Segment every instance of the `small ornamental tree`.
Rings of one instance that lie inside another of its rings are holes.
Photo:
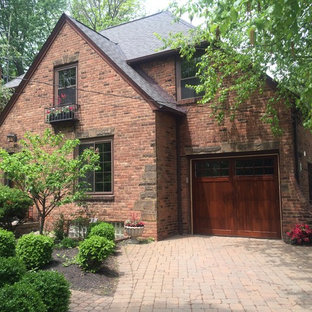
[[[74,157],[74,152],[76,148],[80,143],[78,139],[65,139],[63,134],[53,134],[48,128],[41,136],[36,134],[26,133],[25,140],[18,141],[21,146],[21,151],[14,154],[10,154],[3,149],[0,149],[0,168],[13,183],[15,187],[27,193],[29,197],[38,211],[40,227],[40,233],[42,234],[46,218],[52,211],[55,207],[74,202],[78,204],[85,198],[85,194],[87,187],[85,180],[86,173],[98,169],[99,156],[93,149],[85,149],[81,155]]]

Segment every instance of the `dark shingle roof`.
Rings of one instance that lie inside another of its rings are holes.
[[[136,20],[109,28],[102,31],[100,33],[114,42],[119,44],[127,60],[130,60],[148,56],[158,53],[163,46],[163,42],[156,37],[155,33],[159,34],[162,38],[167,38],[170,33],[176,33],[181,32],[185,34],[194,27],[192,25],[182,20],[176,21],[174,16],[169,11],[165,11]]]
[[[110,40],[104,36],[94,31],[83,24],[79,22],[74,19],[69,17],[69,18],[96,46],[129,78],[140,88],[141,88],[148,97],[159,107],[166,107],[178,112],[183,113],[185,111],[176,105],[176,101],[165,92],[157,85],[148,79],[145,78],[136,71],[129,65],[128,65],[122,50],[121,50],[119,45]]]

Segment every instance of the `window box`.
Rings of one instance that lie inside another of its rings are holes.
[[[70,104],[70,105],[45,108],[45,122],[51,124],[62,122],[73,121],[77,120],[77,115],[78,105],[74,104]]]

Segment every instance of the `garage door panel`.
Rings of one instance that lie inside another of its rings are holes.
[[[211,182],[205,181],[194,185],[194,192],[196,199],[197,197],[194,218],[196,221],[196,233],[215,234],[220,230],[225,231],[232,231],[234,220],[232,202],[232,195],[233,193],[231,181],[219,181]]]
[[[254,232],[251,236],[258,237],[278,237],[279,235],[276,230],[278,227],[276,223],[279,218],[276,207],[278,206],[275,187],[275,183],[273,179],[267,180],[261,180],[247,179],[245,180],[236,181],[236,199],[235,199],[238,216],[236,225],[239,232],[245,231],[250,232]]]
[[[280,238],[280,226],[279,203],[277,173],[277,162],[276,157],[266,156],[267,157],[221,159],[207,160],[200,160],[194,161],[193,172],[193,217],[194,233],[244,236],[253,237],[263,237]]]

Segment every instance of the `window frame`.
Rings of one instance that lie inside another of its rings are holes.
[[[176,59],[176,87],[177,99],[178,101],[187,100],[198,98],[200,98],[203,96],[195,93],[195,95],[191,97],[182,98],[182,89],[181,84],[182,80],[198,78],[195,76],[184,78],[182,78],[182,66],[183,58],[180,57]],[[201,55],[197,53],[195,53],[194,57],[200,57]]]
[[[76,155],[79,155],[79,145],[96,144],[106,143],[110,142],[111,146],[111,191],[107,192],[100,192],[90,191],[85,193],[93,198],[102,197],[106,197],[111,198],[114,194],[114,146],[114,142],[113,137],[109,136],[111,137],[94,138],[90,139],[80,139],[80,143],[76,150]],[[95,173],[94,175],[93,182],[93,186],[95,186]],[[93,171],[94,173],[97,171]]]
[[[78,87],[78,63],[76,62],[74,63],[68,64],[56,67],[54,67],[54,95],[53,106],[56,107],[60,107],[70,105],[78,104],[78,91],[77,93]],[[62,70],[72,69],[70,68],[75,68],[76,74],[76,78],[75,103],[71,103],[59,104],[58,101],[59,81],[59,72],[64,71]]]

